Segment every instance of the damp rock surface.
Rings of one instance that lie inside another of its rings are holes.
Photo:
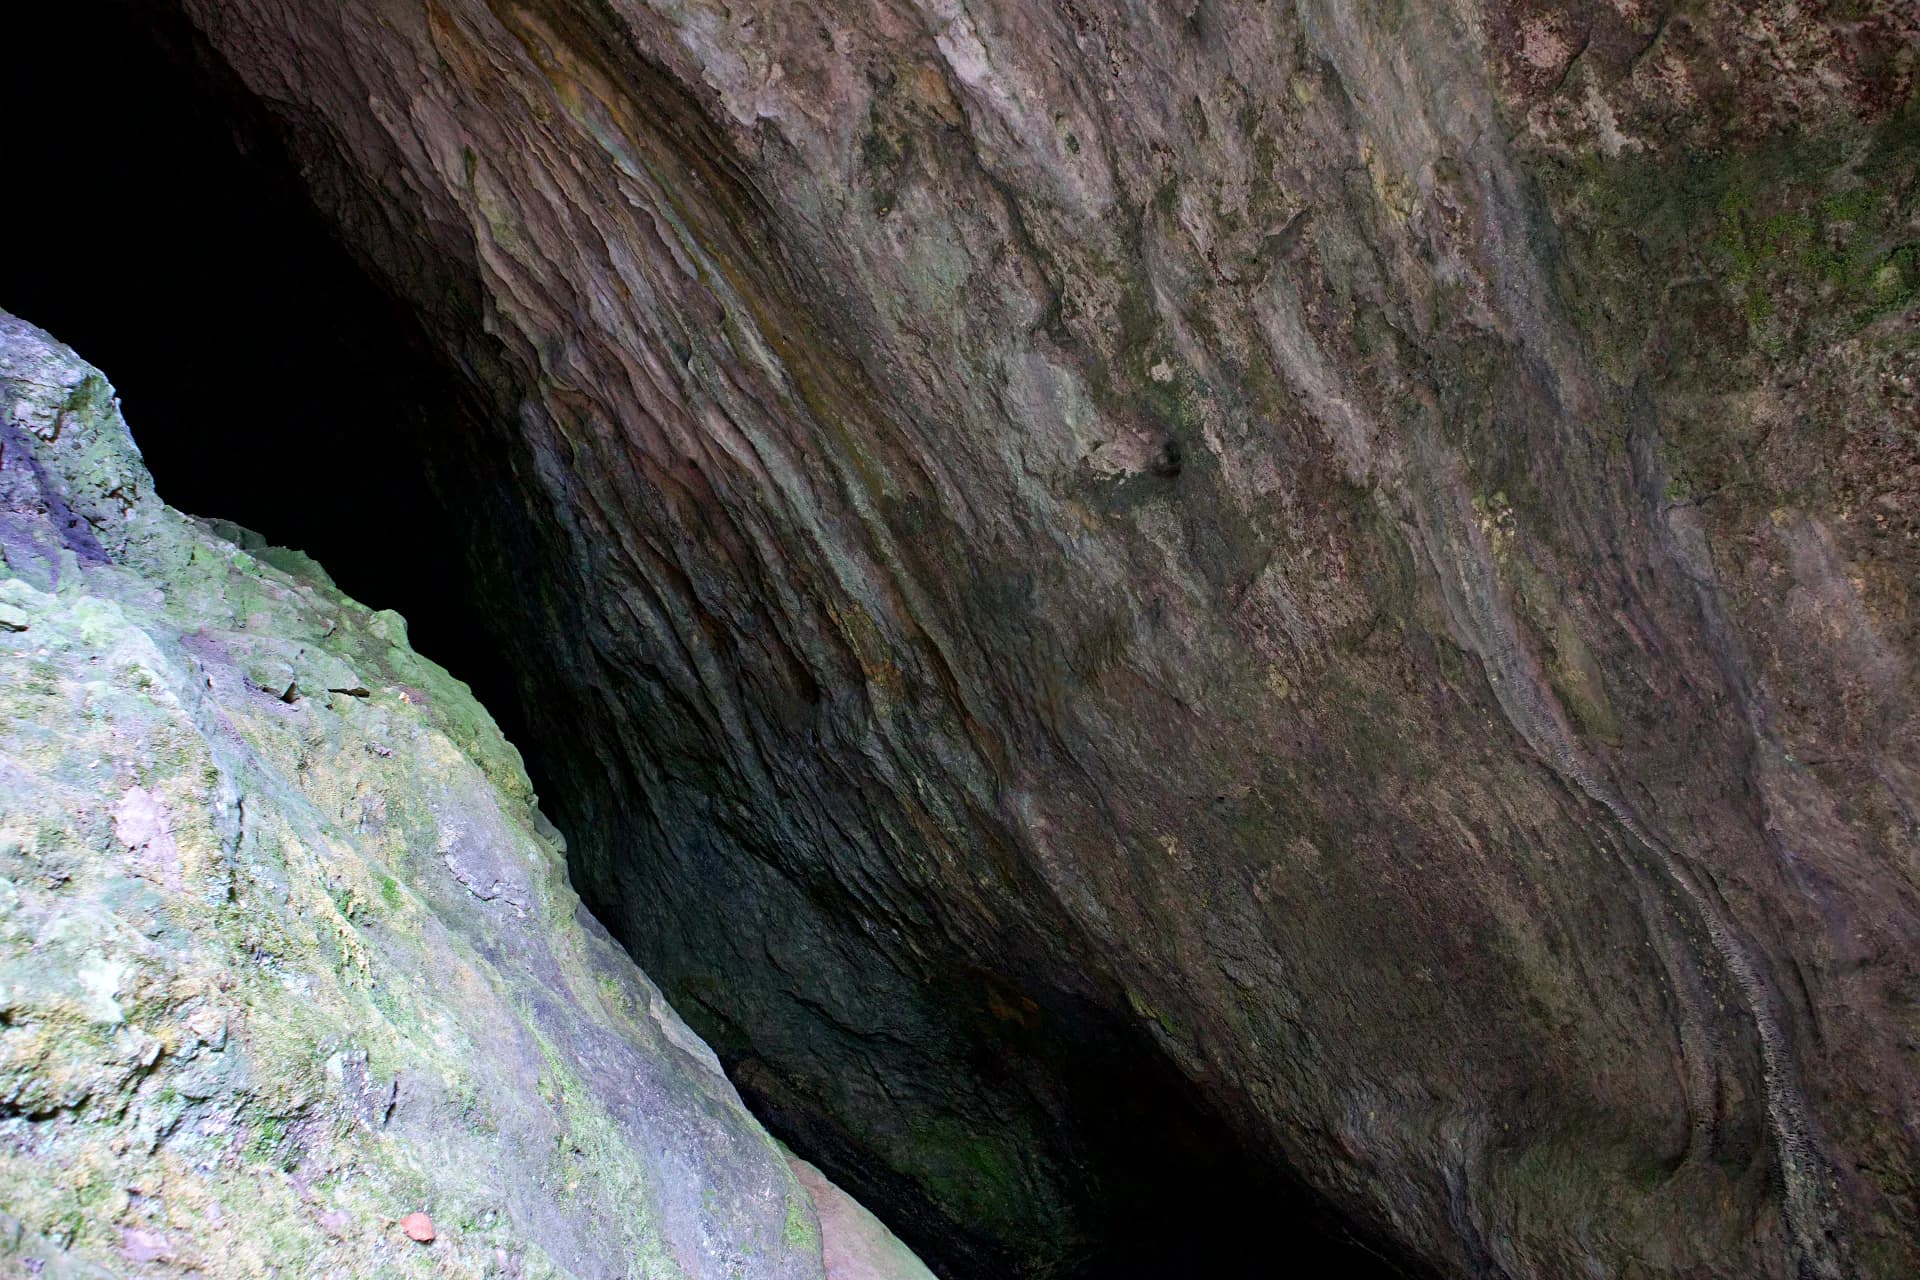
[[[967,1275],[1101,1274],[1100,1251],[1225,1203],[1212,1189],[1169,1210],[1168,1185],[1197,1187],[1223,1128],[1249,1159],[1286,1172],[1374,1245],[1458,1276],[1895,1277],[1920,1272],[1917,688],[1915,16],[1912,5],[1546,0],[1423,3],[966,0],[177,0],[245,94],[275,110],[318,202],[486,404],[485,423],[435,457],[489,632],[521,676],[518,703],[583,895],[718,1053],[778,1133]],[[435,871],[490,913],[540,909],[536,888],[450,844]],[[301,679],[290,658],[248,651],[276,681]]]
[[[568,888],[561,842],[539,813],[518,754],[462,684],[408,648],[404,621],[346,599],[308,558],[170,510],[155,495],[106,378],[39,331],[0,312],[0,1167],[0,1271],[10,1276],[778,1277],[782,1280],[925,1276],[896,1240],[850,1213],[843,1194],[799,1180],[700,1042]]]

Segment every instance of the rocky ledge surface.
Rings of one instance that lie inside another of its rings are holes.
[[[930,1280],[924,1268],[856,1204],[782,1150],[746,1111],[713,1056],[568,888],[561,839],[540,815],[517,753],[461,683],[409,649],[403,619],[357,606],[307,557],[171,510],[154,493],[106,378],[40,332],[0,312],[0,1211],[0,1271],[7,1275],[604,1277]]]

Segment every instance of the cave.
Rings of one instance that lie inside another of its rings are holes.
[[[110,374],[161,496],[171,504],[313,555],[350,596],[406,616],[413,644],[472,686],[518,744],[542,793],[567,793],[566,772],[593,766],[529,730],[521,699],[540,683],[517,672],[486,614],[500,603],[476,587],[475,525],[511,521],[498,492],[477,486],[462,451],[498,432],[488,388],[476,386],[313,201],[285,138],[301,125],[251,98],[192,27],[160,6],[95,0],[68,7],[28,6],[7,16],[0,37],[0,110],[10,122],[9,195],[0,205],[0,305],[52,332]],[[1020,1032],[1012,1062],[970,1064],[1027,1099],[1059,1164],[1061,1242],[1036,1258],[931,1204],[910,1179],[879,1167],[754,1052],[752,1027],[733,1026],[693,997],[685,1013],[721,1052],[743,1093],[777,1135],[860,1194],[944,1276],[1125,1280],[1200,1275],[1425,1275],[1391,1242],[1341,1216],[1232,1120],[1229,1090],[1198,1090],[1143,1031],[1068,985],[1048,991],[1043,956],[1029,972],[1012,977],[949,964],[937,980],[950,991],[983,990]],[[600,818],[561,803],[552,814],[563,829]],[[696,888],[676,910],[723,910]],[[938,1061],[916,1064],[920,1087],[938,1087]],[[1040,1010],[1045,1000],[1045,1033],[1018,1026]],[[494,561],[509,579],[532,569]],[[645,858],[644,835],[623,842]]]
[[[1919,18],[1900,0],[1745,5],[968,0],[86,0],[0,18],[0,304],[79,354],[1,320],[0,635],[0,975],[1,1228],[0,1266],[34,1240],[162,1274],[257,1274],[249,1232],[347,1275],[403,1258],[509,1278],[544,1252],[558,1274],[829,1280],[925,1276],[835,1255],[847,1239],[952,1280],[1288,1275],[1823,1280],[1917,1272],[1920,902],[1920,558]],[[169,512],[116,470],[121,422],[79,360],[104,372]]]

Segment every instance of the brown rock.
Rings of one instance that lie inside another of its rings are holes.
[[[1919,1036],[1920,560],[1916,530],[1912,4],[1050,3],[1043,0],[752,0],[721,6],[534,0],[180,0],[253,94],[287,112],[316,195],[471,382],[485,422],[432,446],[499,649],[511,657],[580,889],[784,1129],[982,1274],[1086,1264],[1081,1242],[1123,1234],[1113,1186],[1166,1173],[1183,1137],[1160,1098],[1204,1108],[1359,1224],[1452,1275],[1810,1277],[1920,1274]]]

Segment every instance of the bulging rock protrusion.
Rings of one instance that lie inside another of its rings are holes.
[[[900,1244],[863,1219],[843,1243],[844,1196],[800,1181],[692,1034],[605,933],[586,928],[515,751],[461,683],[405,646],[403,632],[312,574],[290,574],[156,499],[106,380],[35,328],[0,312],[0,618],[0,755],[0,1267],[6,1274],[260,1276],[376,1273],[394,1264],[393,1237],[429,1246],[438,1274],[732,1278],[749,1255],[759,1276],[827,1280],[824,1247],[875,1259],[863,1276],[924,1277]],[[308,694],[290,701],[248,675],[267,652],[289,664]],[[479,894],[462,867],[489,866],[520,891]],[[439,834],[457,828],[467,863],[440,856]],[[356,689],[330,689],[313,671],[351,671]]]

